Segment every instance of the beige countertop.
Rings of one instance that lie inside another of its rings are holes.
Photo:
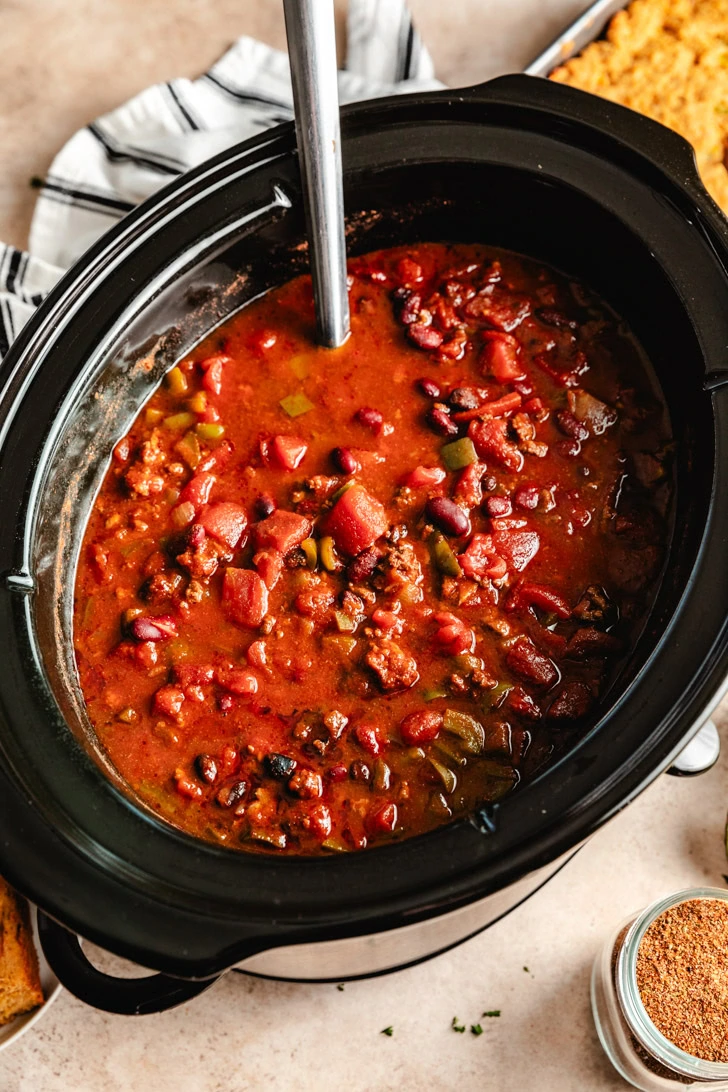
[[[630,912],[677,888],[702,884],[725,886],[727,866],[722,841],[727,799],[728,753],[715,769],[696,779],[659,778],[635,803],[592,838],[571,863],[538,894],[492,928],[446,955],[407,971],[345,986],[276,983],[230,975],[185,1008],[162,1015],[137,1019],[102,1015],[63,993],[33,1031],[0,1055],[0,1092],[239,1092],[263,1089],[368,1092],[613,1092],[626,1087],[603,1056],[593,1028],[589,1005],[589,971],[595,954],[609,930]],[[43,174],[56,150],[78,127],[154,81],[203,71],[238,34],[249,33],[281,46],[284,33],[277,0],[63,0],[0,0],[3,58],[0,73],[0,239],[23,246],[34,201],[29,177]],[[465,0],[445,6],[436,0],[412,0],[411,5],[442,80],[461,85],[522,66],[585,6],[584,0]],[[501,1009],[501,1017],[482,1020],[484,1034],[455,1034],[450,1027],[453,1016],[470,1025],[489,1009]],[[726,737],[728,704],[717,717]],[[391,1024],[391,1039],[379,1032]],[[115,961],[102,954],[103,967]]]

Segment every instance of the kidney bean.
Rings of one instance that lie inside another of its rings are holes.
[[[486,511],[491,518],[500,518],[510,516],[512,511],[512,506],[510,498],[503,496],[491,496],[486,499],[485,503]]]
[[[197,772],[202,779],[210,784],[214,783],[218,774],[217,764],[214,758],[207,754],[199,754],[195,761],[195,765]]]
[[[376,547],[372,546],[360,553],[349,565],[347,571],[347,575],[350,582],[356,584],[360,583],[365,580],[372,574],[378,563],[382,555],[380,550]]]
[[[255,512],[258,519],[266,519],[276,511],[276,505],[275,501],[270,494],[261,494],[256,498],[255,505]]]
[[[422,304],[422,296],[418,293],[412,292],[404,294],[404,302],[400,314],[400,321],[405,325],[410,325],[416,322],[421,310]]]
[[[444,340],[444,336],[442,332],[433,326],[419,323],[413,323],[407,327],[407,333],[410,339],[419,347],[425,349],[436,349],[440,347]]]
[[[555,419],[558,427],[563,434],[577,441],[584,441],[590,436],[589,429],[571,413],[567,410],[563,410],[555,413]]]
[[[448,436],[456,436],[459,430],[458,426],[452,419],[446,407],[441,404],[437,403],[427,412],[427,423],[433,430],[441,435]]]
[[[348,770],[346,766],[339,764],[329,768],[326,773],[328,779],[336,783],[345,780],[348,775]]]
[[[549,708],[548,715],[549,719],[566,720],[574,720],[586,715],[593,701],[592,695],[588,687],[583,683],[577,681],[565,684]]]
[[[441,391],[439,386],[434,380],[427,378],[421,378],[417,381],[416,385],[421,392],[426,396],[433,399],[439,398]]]
[[[143,642],[150,641],[158,641],[177,636],[178,632],[176,622],[170,616],[163,616],[152,618],[140,617],[134,619],[130,626],[131,635],[137,640]]]
[[[540,495],[539,489],[534,485],[524,485],[515,490],[513,497],[513,502],[516,507],[522,510],[527,511],[533,510],[537,508],[539,503]]]
[[[470,521],[466,513],[456,503],[445,497],[435,497],[429,499],[425,507],[426,518],[433,523],[446,535],[460,537],[467,534],[470,530]]]
[[[331,456],[334,466],[342,473],[346,475],[350,475],[354,474],[360,469],[360,465],[349,448],[343,447],[338,447],[332,450]]]
[[[556,450],[562,455],[570,458],[578,456],[581,450],[581,443],[575,439],[560,441],[555,445]]]
[[[362,407],[355,413],[355,420],[377,435],[382,431],[383,423],[383,416],[380,411],[370,407]]]
[[[189,529],[186,535],[186,542],[190,548],[195,549],[202,545],[206,537],[206,533],[204,527],[200,524],[193,524]]]

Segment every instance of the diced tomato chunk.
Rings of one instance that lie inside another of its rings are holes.
[[[511,670],[520,677],[538,688],[549,689],[558,681],[559,677],[558,669],[549,658],[539,651],[528,637],[520,637],[509,649],[506,655],[506,661]]]
[[[379,609],[375,609],[372,613],[372,621],[379,629],[388,630],[394,629],[401,621],[400,617],[396,612]]]
[[[516,392],[512,392],[497,399],[484,402],[478,407],[453,414],[453,419],[458,422],[466,422],[478,418],[497,418],[504,417],[520,408],[522,401],[522,396]]]
[[[177,790],[181,795],[191,799],[198,799],[202,797],[203,793],[202,787],[190,777],[186,773],[183,769],[179,768],[175,772],[174,778]]]
[[[523,571],[530,562],[536,555],[540,547],[540,537],[536,531],[526,530],[498,530],[493,533],[492,538],[496,554],[505,560],[510,570]]]
[[[507,572],[506,562],[498,555],[491,535],[476,533],[472,537],[466,551],[459,555],[458,560],[463,571],[466,575],[474,579],[483,579],[487,577],[494,579],[501,579]]]
[[[203,371],[202,386],[207,390],[214,394],[219,395],[221,392],[223,369],[224,365],[230,362],[230,358],[223,354],[219,354],[210,357],[200,362],[200,366]]]
[[[172,717],[177,716],[180,712],[185,699],[184,693],[179,689],[172,685],[167,685],[162,687],[155,693],[153,703],[153,710],[155,714],[160,714]]]
[[[245,510],[239,505],[232,502],[222,502],[205,507],[200,514],[199,521],[207,533],[233,550],[237,547],[247,526],[247,516]]]
[[[509,334],[495,331],[485,331],[482,336],[484,344],[481,356],[481,365],[485,373],[491,373],[498,382],[505,383],[524,378],[525,372],[518,358],[519,344],[516,338]]]
[[[422,710],[408,714],[400,724],[400,734],[403,741],[410,746],[419,746],[433,741],[438,735],[443,723],[443,714],[436,711]]]
[[[514,443],[507,438],[508,421],[502,418],[491,417],[471,422],[468,432],[480,457],[494,459],[510,470],[516,472],[523,468],[523,456]]]
[[[355,556],[373,545],[375,541],[387,531],[389,525],[385,509],[382,504],[360,485],[355,485],[343,494],[328,515],[322,522],[322,530],[333,537],[337,549],[350,556]]]
[[[208,503],[211,492],[216,480],[216,475],[207,472],[197,474],[189,481],[180,494],[179,503],[190,502],[197,509]]]
[[[482,502],[482,486],[481,481],[486,469],[484,464],[476,461],[464,468],[459,475],[454,492],[454,500],[468,508],[474,508]]]
[[[292,471],[300,465],[306,455],[308,444],[298,437],[278,435],[272,439],[270,446],[270,455],[282,468]]]
[[[222,472],[230,460],[234,451],[234,445],[229,440],[224,439],[200,462],[197,468],[198,473],[203,472],[214,471],[219,474]]]
[[[385,802],[370,813],[367,819],[367,827],[372,834],[381,833],[392,832],[396,826],[397,820],[397,805],[391,802]]]
[[[222,417],[216,407],[211,405],[208,406],[198,414],[198,419],[200,423],[205,423],[209,424],[218,423]]]
[[[265,668],[267,664],[267,647],[264,640],[260,639],[253,641],[247,650],[246,655],[249,664],[254,667],[261,669]]]
[[[253,563],[264,582],[269,590],[273,589],[279,580],[283,567],[283,556],[278,551],[270,549],[265,549],[257,552],[253,557]]]
[[[440,467],[433,467],[417,466],[408,474],[405,477],[402,484],[406,487],[410,488],[431,487],[439,484],[446,479],[446,473],[444,469]]]
[[[508,605],[508,609],[518,609],[524,606],[536,606],[545,611],[555,613],[561,620],[571,617],[571,609],[568,603],[561,595],[544,585],[526,582],[520,585],[514,592]]]
[[[448,612],[443,612],[434,615],[434,620],[439,627],[433,638],[434,643],[439,646],[445,655],[455,655],[465,652],[472,652],[475,647],[475,632],[460,619]]]
[[[270,548],[277,551],[283,556],[310,536],[312,527],[311,523],[306,517],[284,509],[278,509],[268,517],[255,525],[253,533],[256,547],[262,549]]]
[[[240,696],[250,696],[256,694],[258,690],[258,678],[251,672],[241,668],[232,668],[218,671],[218,682],[227,692]]]
[[[214,677],[214,669],[212,665],[208,664],[196,665],[194,664],[183,663],[174,665],[174,675],[176,680],[180,685],[182,689],[192,686],[200,686],[212,681]]]
[[[254,627],[259,626],[268,611],[268,589],[259,575],[251,570],[229,567],[225,570],[223,584],[223,603],[228,619],[240,625]]]

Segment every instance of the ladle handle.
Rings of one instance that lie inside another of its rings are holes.
[[[296,121],[296,130],[308,233],[319,342],[328,347],[338,347],[349,334],[349,310],[346,272],[340,130],[333,0],[283,0],[290,61]]]

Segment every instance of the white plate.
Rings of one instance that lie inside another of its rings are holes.
[[[45,999],[44,1003],[38,1008],[26,1014],[20,1015],[4,1026],[0,1027],[0,1052],[17,1040],[41,1018],[62,990],[62,986],[45,960],[38,934],[36,908],[31,904],[30,913],[34,944],[38,956],[40,979]]]

